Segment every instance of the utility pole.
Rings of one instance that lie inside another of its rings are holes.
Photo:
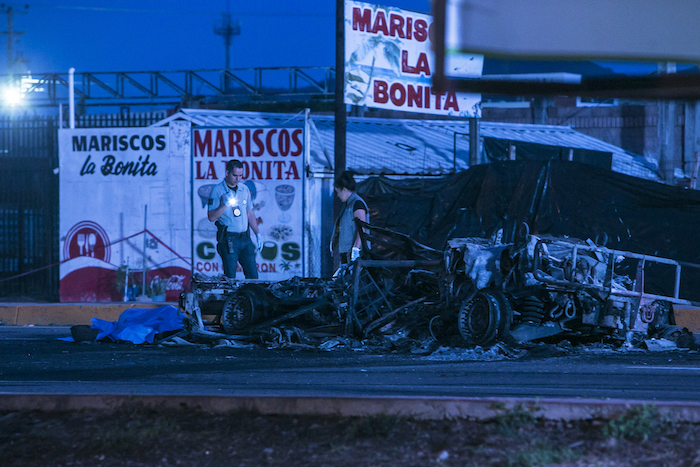
[[[346,105],[344,101],[345,77],[345,21],[344,17],[345,13],[344,0],[336,0],[336,44],[335,54],[336,64],[335,69],[336,73],[335,82],[335,142],[334,146],[335,150],[335,164],[334,173],[336,180],[346,169],[346,136],[347,118]],[[341,208],[337,202],[337,209]]]
[[[227,0],[227,11],[222,14],[222,21],[220,25],[214,25],[214,33],[223,37],[225,46],[225,69],[230,70],[230,49],[232,37],[236,35],[240,35],[241,31],[240,21],[234,24],[232,21],[229,2]],[[228,76],[225,75],[224,89],[228,91]]]
[[[335,93],[334,116],[334,181],[346,170],[346,145],[347,109],[344,100],[345,76],[345,8],[344,0],[336,0],[335,35]],[[324,245],[329,243],[332,233],[333,219],[337,218],[341,210],[341,203],[338,197],[331,195],[333,199],[332,218],[328,210],[324,211],[325,217],[322,221],[322,225],[328,226],[328,236],[324,238]],[[329,277],[338,265],[336,257],[329,269]],[[345,326],[349,326],[349,320]],[[330,187],[332,192],[333,183]]]
[[[14,13],[20,13],[27,14],[23,11],[15,11],[12,6],[6,6],[3,2],[0,6],[3,9],[1,13],[7,14],[7,31],[0,31],[0,34],[4,34],[7,35],[7,65],[8,73],[11,81],[12,77],[15,60],[13,49],[13,44],[15,37],[21,37],[24,33],[24,31],[15,31],[13,27],[13,17]]]

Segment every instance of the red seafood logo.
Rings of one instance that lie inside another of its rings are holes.
[[[106,262],[110,261],[111,252],[110,243],[106,231],[99,225],[91,221],[82,221],[71,228],[68,232],[65,240],[63,254],[65,259],[71,259],[79,257],[89,257],[98,259]]]

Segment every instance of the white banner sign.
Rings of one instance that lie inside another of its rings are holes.
[[[62,301],[119,301],[139,295],[146,295],[157,300],[176,300],[190,276],[189,187],[187,156],[171,148],[169,127],[157,128],[119,128],[59,130],[60,218],[61,263],[60,270],[60,292]]]
[[[431,49],[431,38],[432,16],[391,7],[384,7],[361,2],[345,1],[345,79],[344,100],[346,104],[429,114],[474,117],[481,117],[481,95],[449,92],[445,93],[434,93],[431,85],[434,66],[434,55]],[[452,67],[459,67],[459,76],[478,78],[482,75],[483,55],[462,55],[458,63],[452,63]]]
[[[260,128],[194,129],[192,149],[193,155],[193,243],[194,271],[210,276],[223,274],[223,265],[216,248],[216,225],[207,218],[207,204],[211,190],[224,179],[226,163],[233,158],[240,160],[243,165],[243,183],[250,189],[254,212],[264,241],[262,250],[255,256],[260,279],[275,281],[303,275],[303,195],[304,191],[303,128],[271,128]],[[239,264],[236,278],[244,278]]]

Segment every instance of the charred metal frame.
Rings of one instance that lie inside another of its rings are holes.
[[[408,269],[421,268],[435,268],[442,264],[442,260],[364,260],[360,258],[353,263],[352,280],[352,299],[349,305],[346,324],[346,334],[353,335],[356,327],[366,334],[377,328],[380,322],[388,316],[394,316],[400,311],[425,300],[425,297],[414,300],[395,309],[393,309],[386,296],[376,284],[370,274],[366,274],[380,295],[376,300],[382,300],[388,305],[389,311],[381,314],[364,329],[357,317],[357,305],[359,301],[361,291],[360,280],[363,271],[368,268]],[[375,302],[370,302],[366,306],[372,306]]]
[[[465,342],[476,345],[489,345],[495,341],[508,338],[521,342],[549,337],[561,333],[608,336],[614,339],[629,339],[630,331],[643,332],[651,331],[655,312],[666,303],[700,306],[700,302],[680,298],[681,267],[700,269],[700,265],[658,257],[611,249],[568,239],[543,239],[529,235],[525,225],[516,243],[502,243],[496,238],[451,238],[446,251],[438,251],[414,241],[408,236],[356,220],[363,247],[361,257],[339,269],[333,279],[294,278],[274,283],[258,280],[210,279],[203,281],[193,277],[193,293],[186,294],[180,307],[193,314],[197,331],[208,333],[202,315],[219,313],[219,322],[226,330],[226,303],[247,305],[243,298],[251,297],[251,287],[259,286],[269,300],[260,306],[263,311],[255,312],[252,298],[248,317],[240,321],[245,327],[228,326],[247,335],[262,335],[278,325],[304,326],[311,324],[310,333],[319,327],[332,328],[338,334],[365,338],[378,331],[387,332],[391,322],[404,315],[408,320],[421,319],[435,339],[432,323],[439,318],[444,329],[457,327]],[[644,292],[645,266],[652,263],[674,266],[676,272],[673,297]],[[636,281],[628,275],[615,275],[615,259],[638,260]],[[550,255],[547,245],[563,249],[561,258]],[[208,300],[223,303],[218,309],[210,303],[207,313],[200,306]],[[485,286],[480,285],[479,274],[492,271]],[[295,285],[307,287],[303,293],[291,292]],[[587,261],[577,261],[586,252]],[[249,312],[239,307],[237,313]]]
[[[606,292],[610,295],[643,299],[643,298],[666,301],[677,304],[700,306],[700,302],[680,298],[681,268],[686,267],[700,270],[700,264],[676,261],[670,259],[618,250],[614,250],[603,247],[584,245],[572,244],[572,263],[576,265],[578,251],[581,250],[608,255],[612,258],[621,256],[628,258],[637,259],[641,261],[638,267],[638,276],[644,274],[644,268],[647,262],[652,262],[675,266],[675,283],[673,296],[644,293],[644,281],[641,282],[642,291],[634,291],[613,289],[611,283],[607,287],[594,284],[585,284],[567,280],[559,280],[549,277],[542,272],[542,258],[546,241],[539,240],[535,246],[534,267],[534,275],[536,279],[544,283],[554,286],[562,287],[569,290],[575,290],[582,289]],[[608,273],[611,277],[614,273],[615,261],[609,261],[607,265],[610,269]]]

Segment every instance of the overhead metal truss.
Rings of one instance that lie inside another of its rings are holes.
[[[215,70],[147,71],[121,72],[83,72],[74,74],[74,89],[76,102],[83,105],[171,105],[196,100],[236,102],[249,101],[266,102],[310,100],[331,102],[334,98],[335,71],[333,67],[277,67],[273,68],[250,68]],[[26,103],[37,106],[55,106],[68,103],[69,94],[69,73],[36,73],[29,75],[0,76],[1,82],[20,90]]]

